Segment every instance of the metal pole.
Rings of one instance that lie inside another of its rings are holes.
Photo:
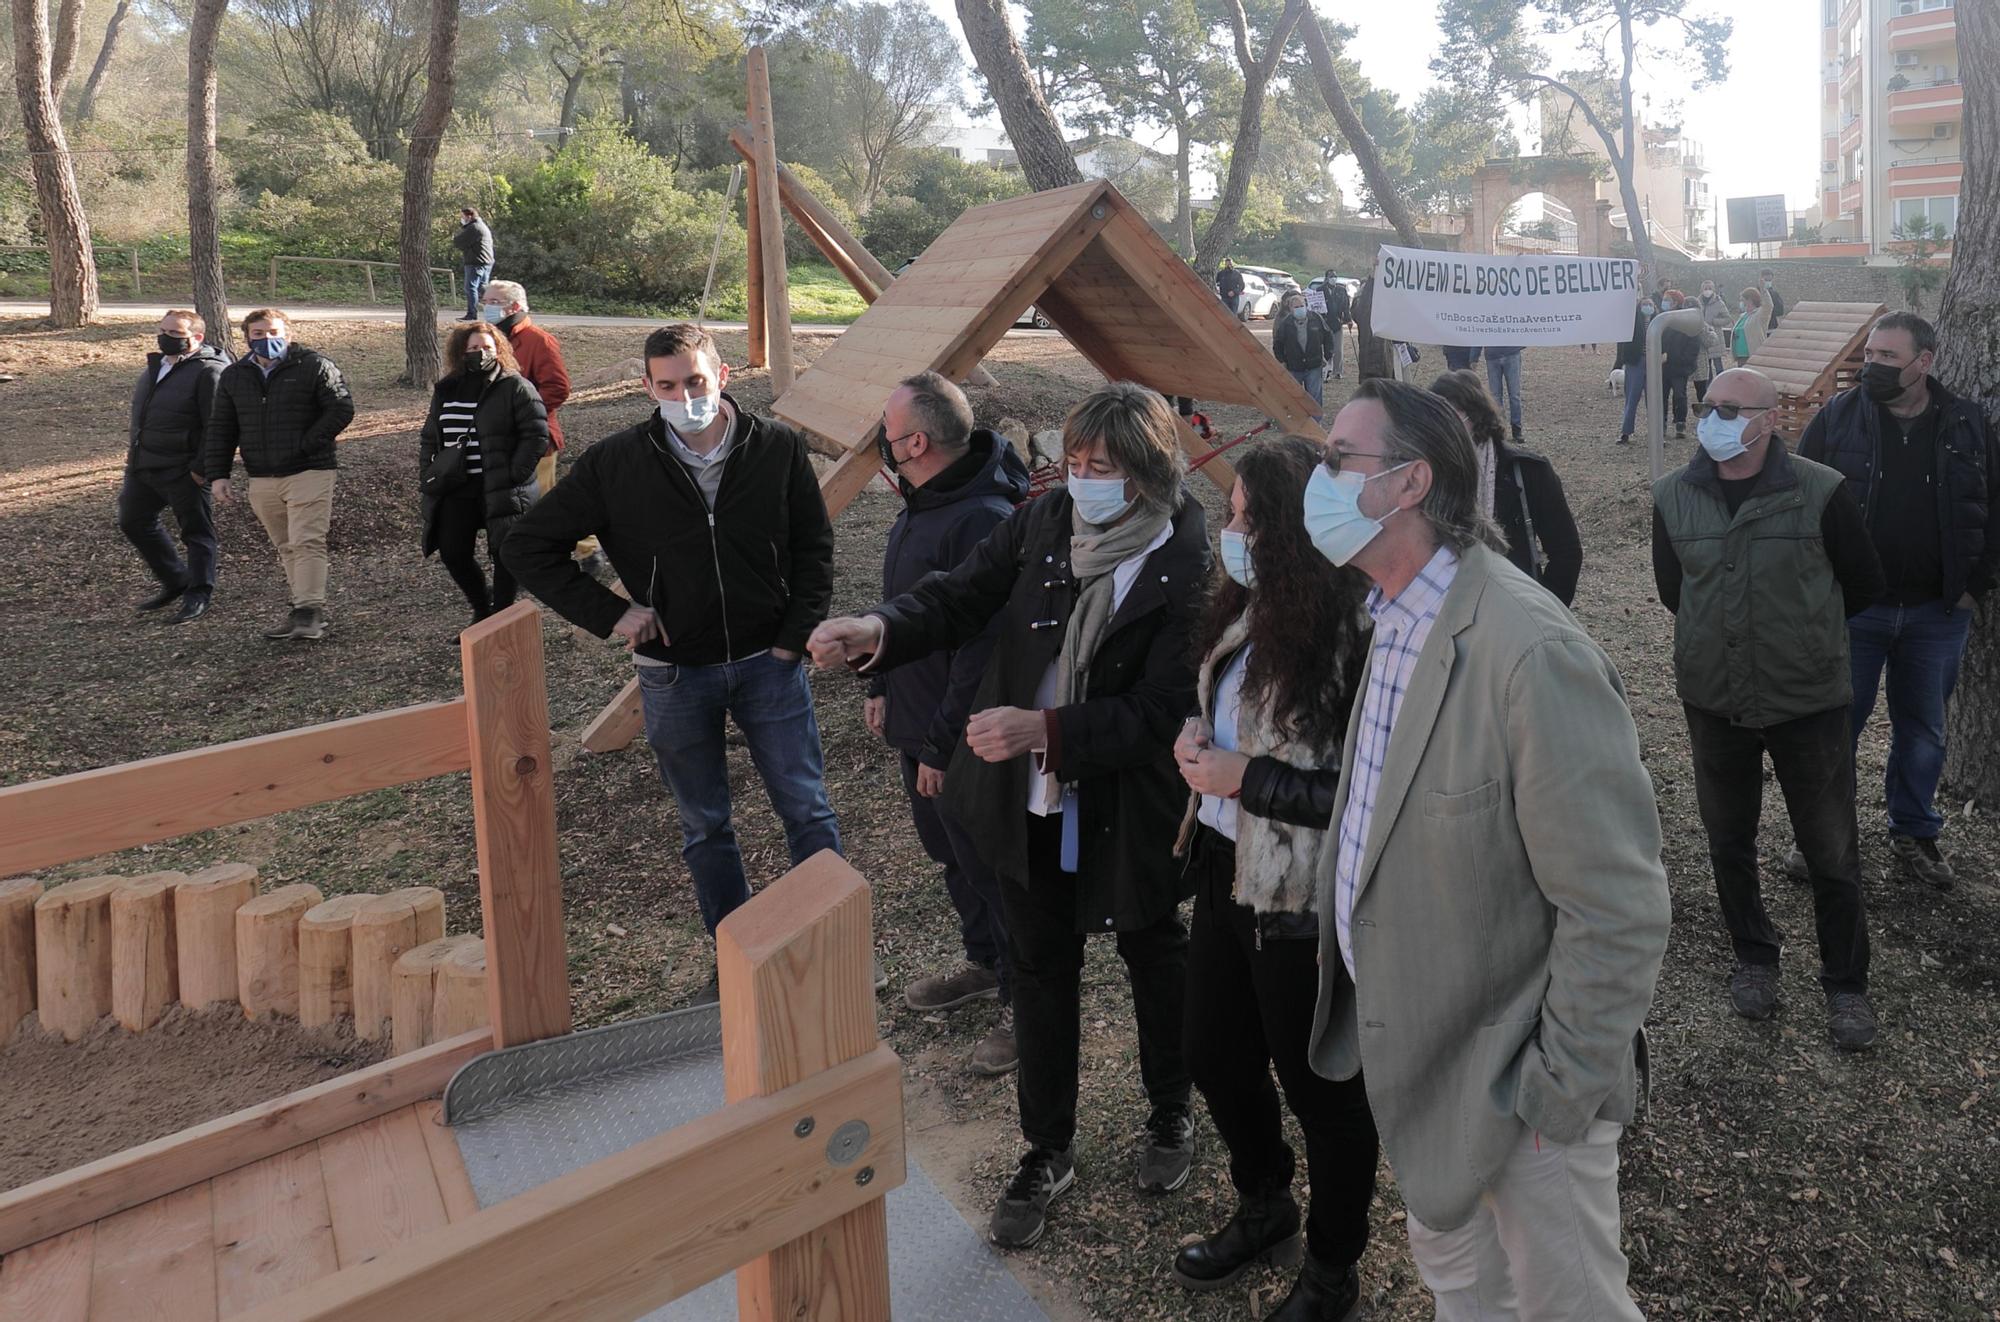
[[[1666,472],[1664,460],[1665,396],[1663,383],[1662,344],[1664,334],[1668,329],[1693,332],[1698,338],[1704,321],[1700,308],[1695,306],[1655,315],[1648,324],[1646,335],[1646,418],[1648,429],[1652,478],[1657,481]]]
[[[697,325],[705,324],[706,307],[711,295],[714,276],[719,257],[719,251],[725,229],[733,212],[733,205],[742,177],[744,166],[740,162],[732,167],[723,208],[719,218],[704,285],[704,289],[698,309]]]

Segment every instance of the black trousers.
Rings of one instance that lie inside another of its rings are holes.
[[[1376,1184],[1379,1144],[1362,1077],[1339,1083],[1316,1075],[1308,1062],[1308,1045],[1317,996],[1319,944],[1314,939],[1258,938],[1256,913],[1232,898],[1236,855],[1231,841],[1207,827],[1200,827],[1193,846],[1191,864],[1197,871],[1189,960],[1185,1038],[1193,1076],[1230,1156],[1231,1183],[1242,1193],[1253,1195],[1290,1187],[1295,1170],[1295,1155],[1285,1140],[1273,1071],[1305,1138],[1310,1196],[1306,1224],[1309,1251],[1317,1261],[1342,1268],[1361,1259],[1369,1234],[1368,1213]]]
[[[1821,981],[1827,992],[1866,990],[1870,953],[1861,884],[1849,707],[1844,707],[1759,729],[1740,727],[1721,717],[1686,705],[1699,810],[1706,830],[1722,914],[1737,958],[1748,963],[1777,964],[1782,938],[1762,903],[1757,862],[1757,834],[1763,797],[1762,757],[1767,751],[1787,807],[1797,845],[1806,859],[1812,884],[1822,966]]]
[[[479,617],[512,605],[517,593],[516,581],[500,559],[489,535],[488,555],[494,564],[491,588],[475,556],[477,535],[486,526],[484,496],[476,487],[472,491],[455,493],[441,501],[436,512],[436,535],[439,558]]]
[[[918,760],[905,752],[901,757],[902,776],[916,831],[927,856],[943,868],[947,893],[960,922],[963,947],[968,961],[994,971],[999,981],[1000,1004],[1011,1004],[1011,971],[998,877],[981,859],[975,845],[941,809],[937,800],[916,793]]]
[[[1676,427],[1684,427],[1688,416],[1688,395],[1691,376],[1667,374],[1663,378],[1663,387],[1671,406],[1672,417]],[[1697,402],[1702,397],[1698,393]]]
[[[1081,980],[1085,936],[1077,930],[1075,876],[1060,870],[1060,816],[1025,815],[1030,876],[1025,883],[1003,875],[1001,889],[1012,968],[1016,1039],[1019,1055],[1017,1098],[1023,1136],[1031,1146],[1066,1149],[1076,1136]],[[1154,1112],[1188,1105],[1191,1087],[1182,1041],[1188,939],[1176,913],[1171,909],[1148,927],[1116,933],[1117,949],[1126,966],[1134,1003],[1143,1086]]]
[[[163,586],[211,592],[215,584],[218,552],[210,492],[183,471],[126,469],[117,505],[118,527],[137,549],[148,568]],[[159,514],[170,507],[173,512],[188,550],[185,564],[163,525]]]

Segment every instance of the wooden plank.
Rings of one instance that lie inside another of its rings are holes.
[[[92,1319],[145,1319],[149,1322],[217,1322],[211,1185],[203,1181],[108,1217],[97,1224],[91,1277],[90,1306]]]
[[[857,445],[820,479],[820,489],[830,517],[836,517],[868,484],[879,470],[879,458],[868,445]]]
[[[213,1178],[215,1270],[218,1316],[228,1318],[330,1274],[338,1268],[318,1146],[307,1144]]]
[[[784,251],[783,215],[778,193],[776,144],[767,52],[762,45],[753,45],[746,54],[747,103],[754,162],[752,185],[757,197],[768,362],[773,395],[781,395],[792,386],[795,377],[788,281]]]
[[[638,681],[635,677],[627,681],[616,697],[585,727],[580,742],[585,751],[598,754],[613,752],[627,747],[643,727],[643,704]]]
[[[459,1066],[492,1048],[490,1032],[482,1029],[141,1145],[0,1195],[0,1255],[83,1225],[399,1108],[438,1095]]]
[[[424,1101],[415,1108],[421,1133],[448,1220],[453,1223],[478,1213],[480,1205],[470,1180],[457,1140],[444,1122],[442,1103]]]
[[[735,1103],[566,1175],[243,1315],[242,1322],[547,1322],[624,1322],[689,1292],[755,1256],[879,1195],[905,1179],[900,1063],[887,1047],[772,1096]],[[859,1156],[842,1167],[828,1163],[825,1136],[850,1120],[863,1120],[871,1135]],[[817,1117],[813,1134],[801,1141],[794,1128],[804,1114]],[[855,1177],[862,1168],[874,1173],[865,1187]],[[840,1318],[869,1317],[843,1310]]]
[[[322,1138],[318,1144],[335,1255],[342,1269],[376,1259],[389,1250],[449,1224],[446,1211],[415,1109],[406,1107]]]
[[[9,824],[0,837],[0,876],[29,871],[465,769],[468,765],[468,740],[462,699],[403,708],[0,789],[0,820]]]
[[[86,1322],[89,1316],[91,1270],[94,1254],[94,1226],[88,1224],[10,1252],[0,1260],[0,1319],[32,1319],[36,1322]]]
[[[746,322],[748,341],[746,365],[755,368],[768,366],[768,341],[765,296],[763,286],[765,263],[763,259],[761,213],[756,177],[757,171],[754,159],[747,167],[745,196],[748,249],[746,273]]]

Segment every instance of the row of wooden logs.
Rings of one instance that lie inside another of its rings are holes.
[[[305,1027],[324,1027],[352,1014],[357,1037],[374,1041],[390,1034],[397,1054],[477,1028],[487,1021],[484,941],[473,935],[444,936],[444,895],[433,887],[412,887],[380,895],[354,894],[324,900],[316,886],[293,883],[260,893],[258,871],[243,863],[223,863],[196,873],[160,872],[135,877],[101,876],[45,888],[29,878],[0,882],[0,1043],[32,1012],[46,1029],[75,1042],[111,1013],[127,1031],[144,1032],[176,1001],[196,1010],[235,1000],[251,1020],[295,1015]]]

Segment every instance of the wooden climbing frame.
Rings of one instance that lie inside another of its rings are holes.
[[[1777,330],[1769,334],[1746,365],[1766,374],[1780,389],[1778,432],[1795,446],[1812,419],[1832,396],[1857,384],[1862,364],[1862,349],[1873,324],[1888,311],[1885,305],[1872,303],[1803,302],[1788,308]]]

